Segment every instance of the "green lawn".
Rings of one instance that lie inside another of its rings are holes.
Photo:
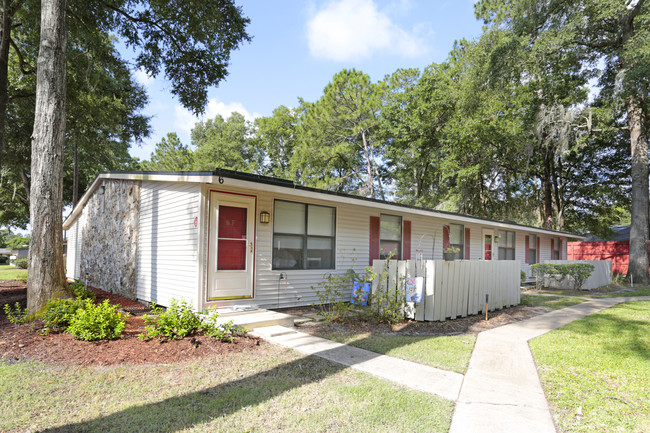
[[[590,298],[604,298],[621,297],[644,296],[650,296],[650,286],[645,286],[641,287],[620,289],[622,288],[609,289],[607,293],[592,291],[557,290],[546,289],[539,292],[541,293],[569,296],[576,296]],[[624,289],[626,291],[619,292]]]
[[[553,310],[555,310],[571,306],[584,302],[585,300],[571,297],[545,296],[541,296],[522,294],[521,297],[521,305],[536,307],[544,307]]]
[[[270,431],[303,432],[392,432],[396,431],[447,432],[454,404],[431,395],[400,387],[389,382],[315,357],[306,357],[272,345],[267,345],[258,352],[224,355],[184,364],[172,365],[101,367],[82,368],[75,366],[51,365],[35,362],[7,363],[0,360],[0,388],[3,394],[0,404],[0,430],[39,431],[50,427],[49,432],[88,431],[93,432],[118,431],[157,432],[265,432]]]
[[[547,397],[552,406],[557,423],[561,432],[650,432],[650,301],[621,304],[572,323],[535,339],[530,343]]]
[[[360,332],[354,334],[350,334],[322,331],[313,334],[331,340],[383,354],[427,365],[446,370],[462,373],[466,371],[477,336],[473,334],[465,334],[450,336],[417,336],[374,334]]]
[[[8,265],[0,265],[0,280],[25,280],[27,277],[27,270],[23,269],[19,269],[15,267]]]

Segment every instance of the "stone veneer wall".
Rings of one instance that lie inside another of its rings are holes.
[[[79,253],[82,275],[89,274],[89,285],[109,292],[116,293],[135,299],[136,295],[136,260],[138,233],[140,194],[141,181],[104,180],[86,204],[79,222],[82,226],[82,240]]]

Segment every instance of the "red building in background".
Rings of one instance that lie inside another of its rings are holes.
[[[609,240],[604,240],[593,236],[587,237],[583,242],[568,242],[567,247],[567,260],[611,260],[613,267],[613,274],[627,274],[629,257],[629,237],[630,225],[611,227],[614,234]]]

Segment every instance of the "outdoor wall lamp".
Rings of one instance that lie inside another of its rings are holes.
[[[270,213],[267,211],[263,211],[261,212],[260,213],[260,223],[266,224],[270,222]]]

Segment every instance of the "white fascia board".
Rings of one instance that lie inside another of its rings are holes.
[[[313,198],[388,211],[433,217],[440,219],[485,225],[485,226],[544,234],[555,236],[584,239],[584,236],[525,226],[516,225],[503,222],[485,220],[469,216],[459,215],[451,215],[430,210],[420,209],[372,201],[313,191],[230,178],[222,176],[195,174],[168,174],[124,173],[104,173],[99,175],[63,224],[63,229],[67,230],[74,221],[80,214],[85,204],[104,179],[127,180],[181,182],[219,184],[219,179],[223,179],[223,184],[239,187],[260,190],[263,185],[263,191],[291,195],[308,199]]]

